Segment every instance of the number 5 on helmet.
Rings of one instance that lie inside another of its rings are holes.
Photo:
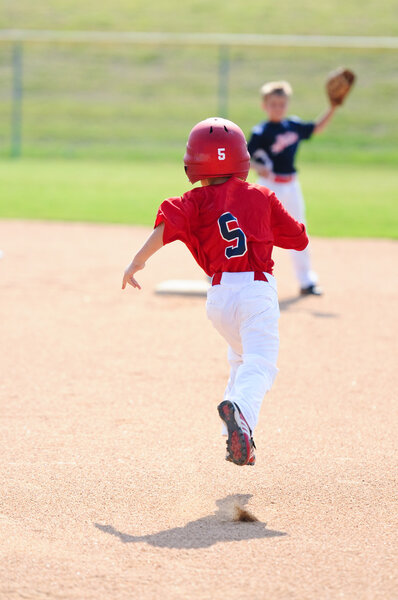
[[[225,119],[214,117],[200,122],[191,130],[188,140],[184,161],[185,172],[191,183],[215,177],[236,176],[246,181],[250,167],[250,158],[245,137],[241,129],[234,123]]]

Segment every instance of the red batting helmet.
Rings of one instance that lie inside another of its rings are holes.
[[[241,129],[233,122],[222,118],[212,117],[198,123],[191,131],[189,135],[184,161],[185,171],[191,183],[213,177],[221,177],[234,175],[243,179],[247,178],[250,166],[250,158],[245,137]]]

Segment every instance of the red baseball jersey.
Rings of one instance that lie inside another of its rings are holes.
[[[165,227],[163,237],[164,244],[179,240],[185,243],[200,267],[210,276],[220,272],[264,271],[272,274],[273,263],[271,256],[273,245],[288,249],[302,250],[308,245],[308,239],[304,225],[296,222],[283,207],[273,192],[262,186],[246,182],[236,177],[232,177],[222,184],[194,188],[180,197],[169,198],[162,203],[158,211],[155,227],[163,222]]]

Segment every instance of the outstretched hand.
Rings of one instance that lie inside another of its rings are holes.
[[[135,273],[145,268],[145,263],[139,264],[133,260],[129,266],[126,269],[124,273],[122,285],[122,289],[125,289],[127,284],[128,284],[137,289],[142,289],[138,282],[134,277]]]
[[[162,222],[154,229],[149,237],[142,247],[135,256],[130,265],[126,269],[124,273],[122,285],[122,290],[124,290],[128,284],[137,289],[141,289],[141,287],[133,275],[144,268],[147,260],[157,251],[163,246],[163,242],[164,222]]]

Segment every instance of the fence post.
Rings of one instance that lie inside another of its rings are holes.
[[[12,60],[13,79],[12,88],[12,103],[11,126],[11,157],[21,157],[22,137],[22,106],[23,84],[23,65],[22,61],[23,55],[23,48],[21,42],[16,42],[13,47]]]
[[[230,59],[229,54],[229,46],[219,46],[219,71],[218,94],[218,113],[220,117],[227,118],[228,116],[228,96]]]

